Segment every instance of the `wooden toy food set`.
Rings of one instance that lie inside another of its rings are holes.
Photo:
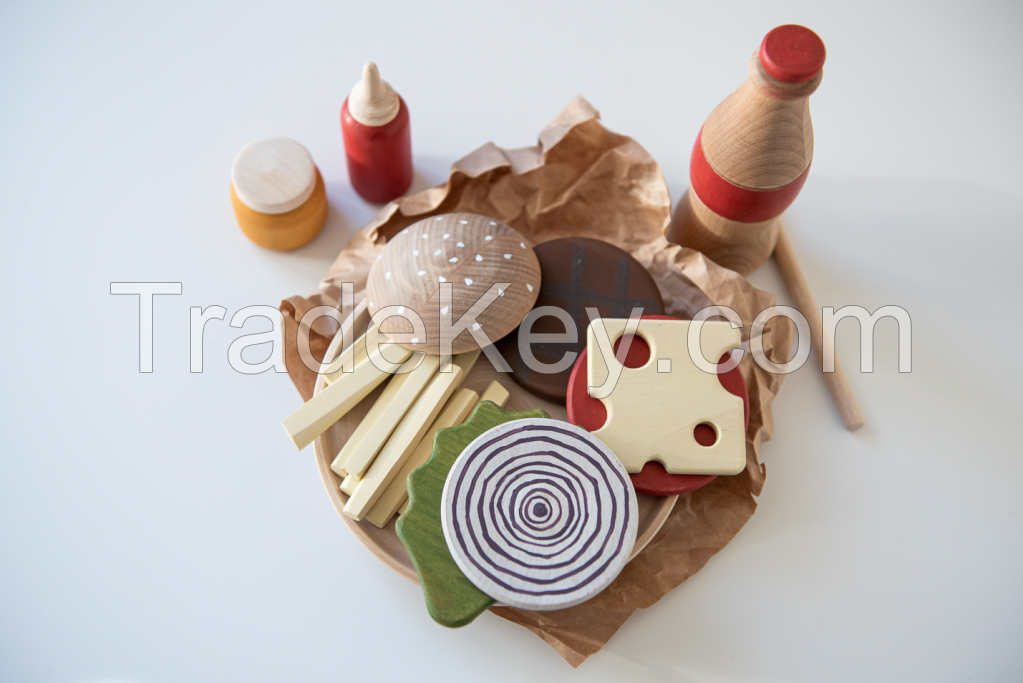
[[[605,129],[590,104],[578,97],[541,133],[539,146],[507,151],[488,144],[456,162],[446,185],[392,201],[345,247],[315,296],[282,302],[288,370],[307,402],[283,422],[298,449],[312,443],[328,495],[355,536],[387,566],[421,585],[429,616],[447,627],[465,626],[487,610],[538,633],[575,667],[601,647],[636,609],[650,606],[704,565],[750,519],[765,478],[758,447],[771,436],[770,405],[782,380],[746,359],[729,368],[730,352],[748,342],[750,323],[775,300],[702,253],[670,243],[704,228],[722,243],[778,242],[777,214],[755,220],[724,210],[694,175],[689,201],[703,224],[695,230],[678,215],[671,231],[671,200],[656,162],[633,140]],[[765,38],[757,65],[782,83],[820,82],[820,64],[805,28],[780,27]],[[369,64],[342,112],[362,126],[388,126],[404,113],[405,145],[408,131],[405,105]],[[762,331],[766,354],[787,359],[792,330],[775,324]],[[745,322],[741,329],[720,321],[691,322],[697,312],[716,302],[731,307]],[[306,313],[323,304],[340,309],[343,321],[334,328],[307,322]],[[745,158],[774,182],[778,155],[747,153]],[[299,336],[324,360],[317,373],[297,362]],[[351,170],[359,142],[348,148],[352,183],[387,184]],[[770,121],[777,106],[759,102],[746,118]],[[696,148],[730,137],[705,126]],[[691,331],[703,355],[702,369],[688,353]],[[354,303],[342,302],[342,283],[354,284]],[[383,153],[384,177],[401,176]],[[718,173],[721,158],[709,152],[705,164]],[[778,86],[782,103],[795,101],[793,90]],[[777,187],[748,185],[744,191],[772,193]]]

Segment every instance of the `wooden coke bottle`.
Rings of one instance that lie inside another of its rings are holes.
[[[676,208],[668,235],[670,241],[701,251],[717,263],[746,275],[764,263],[775,249],[780,223],[777,218],[792,203],[804,184],[813,155],[813,135],[808,98],[820,86],[826,53],[823,42],[811,29],[796,25],[783,25],[769,32],[749,62],[749,78],[708,116],[694,146],[691,158],[691,186]]]
[[[814,142],[808,98],[820,86],[826,53],[823,42],[811,29],[796,25],[783,25],[769,32],[749,62],[749,78],[708,116],[694,146],[691,158],[690,189],[677,205],[667,236],[670,241],[702,252],[717,263],[747,276],[774,254],[780,271],[796,307],[809,322],[812,348],[820,360],[833,350],[833,340],[825,336],[820,315],[779,217],[796,198],[806,179],[813,156]],[[824,378],[847,428],[853,432],[865,423],[838,361],[833,371],[824,372]]]
[[[386,81],[382,81],[375,63],[369,62],[364,67],[362,80],[355,85],[341,108],[341,123],[350,181],[357,193],[367,201],[375,203],[386,203],[404,194],[410,186],[413,178],[409,116],[407,108],[403,100]]]

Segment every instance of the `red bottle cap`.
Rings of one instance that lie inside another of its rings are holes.
[[[765,37],[760,47],[759,55],[765,71],[776,80],[788,83],[801,83],[811,80],[821,71],[826,57],[826,49],[819,36],[808,28],[798,25],[783,25],[772,30]]]

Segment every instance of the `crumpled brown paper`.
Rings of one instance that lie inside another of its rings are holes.
[[[288,372],[305,401],[312,395],[315,375],[300,359],[296,341],[298,322],[311,307],[326,304],[341,309],[340,282],[355,283],[355,305],[362,300],[370,267],[387,240],[405,227],[428,216],[452,212],[470,212],[486,215],[511,225],[537,244],[555,238],[578,235],[602,239],[625,249],[649,269],[661,289],[668,313],[686,319],[710,304],[729,306],[740,314],[744,323],[743,339],[748,347],[750,325],[758,312],[774,304],[774,297],[751,286],[741,275],[717,265],[699,253],[668,243],[664,237],[672,213],[669,192],[657,162],[634,139],[608,131],[599,120],[599,113],[579,95],[541,132],[538,146],[507,150],[488,143],[455,163],[446,184],[394,201],[383,208],[344,248],[321,283],[320,292],[308,297],[294,296],[282,302]],[[681,497],[660,532],[607,589],[586,603],[560,611],[536,612],[497,606],[491,611],[538,634],[575,667],[600,649],[636,609],[649,607],[704,566],[711,556],[723,548],[752,516],[765,479],[765,467],[758,462],[759,445],[770,438],[773,428],[770,406],[782,379],[755,366],[747,352],[740,366],[750,394],[750,421],[747,433],[747,467],[740,475],[719,477],[706,486]],[[772,360],[788,359],[793,329],[786,324],[768,324],[763,334],[764,350]],[[322,317],[306,333],[316,359],[321,359],[338,327],[334,319]],[[342,310],[342,320],[351,310]]]

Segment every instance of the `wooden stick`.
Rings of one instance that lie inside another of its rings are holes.
[[[363,519],[419,443],[426,431],[450,396],[459,386],[467,373],[464,366],[474,363],[479,354],[477,350],[456,356],[451,373],[436,373],[429,385],[394,430],[392,436],[368,469],[360,477],[359,483],[343,510],[346,515],[357,520]]]
[[[433,438],[437,431],[463,422],[478,401],[479,395],[470,389],[462,388],[457,391],[448,401],[440,413],[430,426],[412,453],[397,472],[366,516],[367,520],[382,529],[407,499],[406,479],[409,473],[426,462],[432,453]]]
[[[342,372],[342,364],[349,348],[351,348],[353,357],[352,366],[358,365],[361,360],[367,356],[367,339],[371,339],[370,333],[376,334],[375,329],[371,322],[368,310],[368,302],[365,298],[355,308],[350,315],[350,320],[346,320],[341,329],[347,329],[350,334],[366,324],[366,332],[350,344],[343,346],[342,350],[338,357],[326,367],[321,369],[319,374],[324,376],[325,383],[329,384],[346,374]]]
[[[404,384],[413,373],[405,373],[393,377],[388,381],[387,385],[374,404],[344,445],[332,463],[330,469],[340,476],[348,476],[348,471],[347,465],[352,456],[362,444],[372,429],[381,419],[388,407],[394,403],[396,397]],[[378,448],[374,449],[374,456]],[[400,416],[394,421],[396,423]]]
[[[490,401],[502,408],[510,395],[509,391],[496,380],[490,383],[476,405],[485,401]]]
[[[347,495],[351,496],[354,492],[359,482],[359,479],[356,475],[348,474],[344,479],[340,485],[340,490]]]
[[[439,355],[426,355],[419,366],[408,374],[408,378],[403,381],[393,395],[393,399],[385,403],[376,420],[371,423],[362,440],[352,452],[344,467],[347,472],[362,478],[365,473],[392,433],[401,422],[406,413],[415,405],[420,395],[437,374],[439,363]]]
[[[438,430],[462,423],[481,401],[489,400],[502,407],[509,396],[509,392],[496,381],[492,381],[481,397],[469,389],[461,389],[450,399],[421,440],[413,452],[395,475],[365,518],[379,528],[383,528],[400,508],[406,504],[408,499],[406,484],[408,475],[427,461],[432,453],[434,436]]]
[[[392,375],[379,369],[377,365],[394,371],[413,354],[410,350],[392,344],[391,356],[399,356],[400,360],[393,363],[382,356],[383,346],[378,347],[355,368],[354,372],[346,376],[343,381],[337,381],[327,386],[283,421],[283,426],[297,448],[302,449],[314,440],[357,404],[377,386]]]
[[[822,319],[788,238],[785,229],[780,227],[774,254],[783,278],[796,307],[806,318],[810,327],[812,348],[818,359],[823,364],[824,350],[828,349],[833,355],[833,339],[824,336]],[[823,372],[824,378],[845,425],[849,431],[856,431],[865,424],[854,396],[843,371],[836,357],[834,373]]]

